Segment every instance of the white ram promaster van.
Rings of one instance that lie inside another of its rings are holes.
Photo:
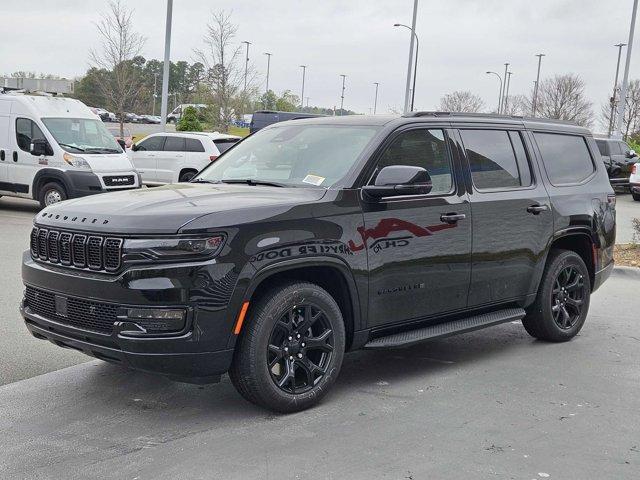
[[[66,199],[103,192],[140,187],[141,182],[127,155],[101,121],[88,107],[78,100],[61,97],[12,93],[0,94],[0,195],[37,199],[43,207]]]

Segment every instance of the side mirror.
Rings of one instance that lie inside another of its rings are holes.
[[[41,156],[52,155],[53,153],[52,149],[47,140],[43,139],[34,139],[30,145],[30,153],[35,156]]]
[[[132,144],[131,149],[134,152],[139,150],[139,146],[136,144]],[[125,143],[124,140],[119,140],[118,142],[123,144]]]
[[[638,156],[635,150],[631,149],[627,152],[627,158],[634,158]]]
[[[432,183],[431,178],[426,169],[420,167],[395,165],[382,168],[376,178],[374,185],[368,185],[363,187],[363,192],[372,199],[378,199],[391,196],[420,195],[428,194],[432,189]]]
[[[117,142],[121,147],[123,151],[126,151],[126,142],[122,139],[117,139]]]

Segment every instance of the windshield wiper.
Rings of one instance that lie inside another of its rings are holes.
[[[85,151],[90,152],[115,153],[122,153],[122,150],[114,149],[115,148],[89,147],[91,148],[86,148]]]
[[[62,147],[66,147],[75,149],[82,152],[86,151],[83,148],[72,145],[67,144],[58,142],[58,145]]]
[[[269,181],[266,181],[254,179],[225,179],[220,181],[223,183],[232,184],[245,184],[253,186],[259,185],[279,187],[292,187],[293,185]]]
[[[217,184],[221,183],[219,180],[215,181],[198,178],[193,180],[192,180],[188,183],[200,183],[213,184]]]

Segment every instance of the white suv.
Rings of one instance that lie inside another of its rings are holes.
[[[640,163],[635,163],[632,167],[629,179],[630,188],[634,201],[640,201]]]
[[[158,133],[150,135],[133,145],[130,152],[131,159],[135,167],[140,174],[144,184],[155,185],[189,181],[197,173],[240,140],[241,137],[213,132],[180,132],[178,133]]]

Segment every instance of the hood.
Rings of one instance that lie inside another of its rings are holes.
[[[63,229],[120,234],[174,234],[190,222],[205,215],[211,215],[212,228],[250,222],[280,214],[300,204],[316,202],[325,195],[326,190],[311,188],[287,188],[263,186],[183,183],[160,187],[105,193],[62,202],[48,207],[37,215],[35,221],[40,225]]]
[[[73,154],[84,159],[85,159],[90,166],[93,172],[133,171],[133,167],[129,156],[124,152],[120,154]]]

